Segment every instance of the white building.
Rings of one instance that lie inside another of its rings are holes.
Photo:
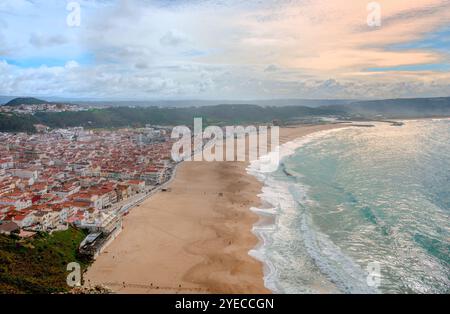
[[[48,211],[40,211],[35,213],[34,212],[34,216],[36,221],[39,225],[41,230],[44,231],[49,231],[57,228],[60,223],[60,215],[58,212]]]
[[[15,176],[16,176],[20,178],[29,179],[33,179],[35,182],[38,178],[38,171],[34,170],[18,169],[11,169],[10,171],[14,177]]]
[[[17,210],[21,210],[29,207],[32,206],[32,202],[31,200],[21,199],[15,199],[7,197],[4,197],[0,198],[0,205],[14,206],[16,209]]]

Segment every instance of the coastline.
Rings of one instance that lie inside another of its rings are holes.
[[[124,220],[124,229],[115,241],[102,253],[85,274],[85,285],[103,284],[118,293],[272,293],[264,284],[263,264],[248,253],[261,244],[259,239],[252,231],[255,225],[261,223],[261,216],[250,209],[261,207],[261,201],[258,196],[263,186],[253,175],[247,173],[248,162],[203,162],[183,162],[178,168],[168,186],[171,190],[166,192],[159,191],[146,200],[139,206],[131,210]],[[347,127],[349,125],[328,124],[284,128],[280,129],[280,145],[319,131]]]
[[[405,208],[399,215],[406,217],[405,226],[411,217],[419,217],[428,202],[427,196],[441,190],[437,185],[415,190],[418,178],[434,178],[433,172],[420,167],[425,162],[434,166],[443,157],[434,148],[424,144],[411,151],[414,157],[410,159],[403,154],[414,143],[443,142],[448,133],[448,119],[420,119],[405,121],[401,128],[377,122],[374,128],[366,130],[351,129],[323,136],[317,133],[303,139],[314,138],[313,143],[303,148],[294,156],[281,162],[280,170],[272,175],[259,175],[265,183],[261,197],[267,206],[253,209],[258,213],[268,213],[276,223],[254,227],[262,243],[252,251],[254,256],[265,263],[265,284],[275,293],[357,293],[361,294],[427,292],[442,293],[448,286],[445,252],[440,249],[430,254],[428,243],[416,241],[390,228],[392,221],[387,213],[393,208]],[[425,280],[417,273],[427,268],[419,262],[410,268],[402,258],[408,255],[399,247],[392,249],[394,253],[384,253],[384,240],[389,237],[405,237],[421,260],[433,260],[433,279]],[[368,265],[375,262],[386,268],[385,256],[389,254],[396,257],[397,275],[383,277],[383,282],[373,286],[367,279]],[[446,222],[438,218],[446,203],[436,196],[438,200],[423,220],[417,219],[422,240],[427,237],[426,221]],[[414,173],[414,176],[399,179],[395,178],[384,179],[392,173],[399,174],[404,168],[407,173]],[[387,154],[394,160],[379,168],[371,168]],[[388,200],[401,205],[393,205],[389,202],[377,208],[380,195],[389,195]],[[394,190],[403,181],[408,187],[390,196],[388,191]],[[440,234],[432,234],[438,241],[445,241]],[[396,142],[402,145],[398,150],[392,149]],[[418,285],[412,288],[404,282],[413,282]],[[292,141],[298,143],[297,148],[304,145],[300,141]],[[361,230],[372,230],[361,235]],[[410,199],[409,190],[415,196]],[[407,279],[398,282],[400,276]],[[372,189],[377,192],[365,194]],[[435,218],[427,220],[428,215]],[[397,251],[401,251],[397,260]],[[366,162],[359,164],[360,159]]]
[[[277,286],[277,281],[276,268],[270,261],[266,259],[266,246],[271,240],[271,234],[277,230],[278,218],[283,208],[293,206],[289,203],[294,201],[289,193],[284,195],[286,187],[275,179],[270,176],[270,173],[266,173],[259,171],[260,160],[251,162],[247,169],[247,173],[255,177],[262,183],[263,187],[261,193],[257,196],[260,198],[262,206],[249,208],[260,217],[259,222],[253,226],[252,231],[259,240],[259,244],[248,253],[258,260],[262,262],[264,269],[264,281],[265,287],[269,289],[274,293],[284,293]],[[321,128],[320,130],[307,130],[313,132],[307,132],[298,137],[290,136],[280,140],[280,166],[282,167],[284,160],[294,154],[296,150],[313,140],[342,129],[345,129],[356,125],[351,124],[345,125],[341,124],[334,127]],[[315,288],[322,293],[337,293],[338,291],[318,286]],[[288,176],[292,175],[284,170],[282,171]]]

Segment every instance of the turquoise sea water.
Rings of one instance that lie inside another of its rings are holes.
[[[355,127],[319,134],[292,144],[296,152],[285,158],[279,169],[272,174],[263,174],[251,171],[266,183],[261,197],[266,204],[266,209],[254,209],[264,215],[274,215],[275,224],[255,226],[255,232],[265,242],[251,253],[266,263],[266,285],[275,292],[288,293],[321,293],[325,292],[360,293],[450,293],[450,120],[422,120],[418,121],[406,121],[404,126],[397,127],[381,123],[372,128]],[[379,285],[367,280],[372,275],[373,265],[380,265]]]

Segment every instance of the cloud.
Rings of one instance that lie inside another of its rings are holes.
[[[20,10],[28,9],[32,7],[34,3],[34,1],[28,0],[2,0],[0,3],[0,13],[2,12],[10,14]]]
[[[163,36],[161,37],[160,41],[161,45],[166,46],[178,46],[182,43],[186,41],[186,37],[181,34],[175,31],[172,31],[172,30],[168,32]]]
[[[146,0],[82,1],[82,24],[80,28],[57,28],[58,23],[64,23],[66,11],[57,1],[34,1],[41,20],[28,19],[30,25],[10,16],[7,22],[12,24],[3,39],[0,32],[0,43],[4,42],[6,47],[14,47],[16,60],[38,54],[69,61],[59,67],[36,67],[23,69],[7,64],[5,70],[11,81],[0,78],[0,92],[12,91],[16,94],[42,92],[58,95],[155,98],[160,97],[211,98],[255,98],[264,97],[343,98],[437,96],[448,94],[450,83],[450,75],[426,67],[432,64],[449,64],[448,52],[427,47],[398,49],[393,47],[418,41],[450,24],[450,0],[420,0],[406,2],[402,0],[378,0],[382,7],[382,26],[377,28],[367,27],[367,1],[358,2],[317,0],[218,1],[152,1]],[[370,71],[375,69],[419,66],[424,71]],[[76,59],[79,54],[92,56],[92,62],[85,64]],[[51,9],[53,19],[48,21],[47,9]],[[22,6],[30,2],[22,0]],[[60,34],[53,34],[56,28]]]
[[[49,35],[51,36],[41,34],[33,33],[32,33],[30,37],[30,44],[37,48],[44,48],[66,44],[69,41],[64,36],[60,35]]]
[[[450,87],[450,73],[443,72],[438,75],[432,72],[407,72],[353,74],[345,78],[333,78],[325,79],[307,78],[297,79],[296,73],[281,79],[276,71],[265,77],[260,76],[260,70],[250,68],[233,71],[226,67],[212,67],[204,65],[148,67],[135,71],[118,64],[109,64],[89,66],[79,65],[75,62],[69,62],[64,66],[30,68],[26,69],[9,64],[5,61],[0,61],[0,94],[15,95],[25,94],[47,96],[63,95],[69,97],[116,98],[124,99],[173,98],[192,98],[225,99],[272,98],[276,95],[281,98],[382,98],[388,97],[435,96],[446,96]]]
[[[270,65],[268,65],[264,70],[264,72],[274,72],[278,71],[278,67],[276,65],[272,64]]]
[[[77,62],[73,60],[70,60],[72,61],[68,61],[65,65],[66,70],[67,69],[71,69],[78,68],[79,66],[78,62]]]
[[[6,43],[4,37],[4,36],[0,31],[0,56],[9,54],[10,52],[8,48],[6,47]]]

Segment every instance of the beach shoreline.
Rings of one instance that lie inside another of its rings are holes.
[[[248,253],[263,263],[265,287],[269,289],[274,293],[284,293],[278,287],[277,282],[276,267],[266,257],[266,247],[271,241],[272,235],[277,229],[278,218],[282,213],[280,194],[283,191],[277,191],[279,182],[271,177],[271,173],[265,173],[259,170],[260,161],[258,160],[250,163],[247,169],[247,173],[255,177],[262,183],[263,187],[262,191],[258,196],[261,201],[261,206],[250,208],[254,213],[260,217],[260,221],[252,227],[252,231],[259,240],[259,244]],[[359,125],[350,125],[340,124],[339,127],[332,127],[306,133],[299,137],[295,137],[289,136],[281,140],[279,148],[279,165],[287,176],[292,176],[283,169],[283,163],[301,147],[311,141],[336,131]],[[322,291],[322,293],[335,293],[335,291],[329,291],[318,287],[318,291]]]
[[[100,284],[108,287],[118,293],[272,293],[264,284],[263,263],[250,255],[250,251],[263,244],[253,232],[254,226],[261,222],[261,216],[249,209],[261,207],[260,193],[263,185],[257,178],[247,172],[248,162],[184,162],[179,165],[174,178],[169,185],[171,191],[157,193],[135,208],[124,218],[124,229],[118,237],[97,259],[85,273],[85,285],[90,286]],[[318,131],[345,127],[349,125],[331,124],[324,124],[284,128],[280,128],[280,145]]]

